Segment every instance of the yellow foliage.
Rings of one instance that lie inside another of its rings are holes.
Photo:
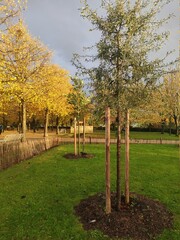
[[[43,72],[42,73],[39,78],[39,81],[37,82],[39,91],[37,95],[38,96],[37,101],[38,105],[39,103],[39,108],[43,109],[47,109],[55,114],[60,116],[64,116],[68,114],[71,110],[71,108],[67,101],[67,97],[70,92],[72,88],[72,84],[71,86],[70,81],[69,73],[65,70],[56,65],[52,64],[45,67]]]
[[[167,123],[173,119],[173,118],[177,118],[175,120],[180,122],[180,73],[179,71],[175,71],[166,75],[160,88],[153,92],[149,100],[138,108],[133,109],[131,115],[133,123],[134,122],[143,124],[144,123],[159,123],[163,120]]]
[[[4,88],[5,91],[10,93],[18,101],[28,101],[33,98],[36,94],[36,90],[34,87],[37,78],[40,73],[44,67],[50,60],[50,53],[47,48],[46,49],[38,39],[32,38],[22,21],[19,21],[19,23],[15,25],[10,27],[6,33],[2,34],[2,40],[0,46],[3,52],[2,59],[0,66],[1,71],[4,76],[2,83],[5,87]]]
[[[9,26],[13,25],[15,23],[15,19],[17,22],[19,18],[20,20],[20,16],[22,12],[26,6],[26,4],[27,0],[17,0],[19,1],[13,0],[1,0],[0,3],[0,22],[1,30],[5,30],[9,28]]]

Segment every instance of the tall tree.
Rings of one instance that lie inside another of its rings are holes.
[[[74,55],[74,65],[83,73],[88,73],[93,82],[93,85],[99,104],[104,103],[108,104],[111,108],[116,109],[118,126],[117,143],[117,208],[120,209],[121,201],[120,176],[121,175],[120,166],[121,130],[121,115],[125,108],[129,108],[138,104],[142,97],[146,97],[147,89],[153,88],[157,80],[162,76],[164,64],[164,60],[168,55],[168,53],[160,59],[156,58],[150,58],[151,54],[161,49],[162,45],[166,40],[169,35],[165,32],[158,32],[158,30],[171,16],[164,19],[158,20],[157,16],[162,7],[170,1],[158,0],[149,1],[147,0],[138,0],[133,3],[127,0],[121,1],[101,1],[101,5],[102,13],[92,9],[86,0],[83,0],[84,5],[82,9],[82,16],[87,19],[92,23],[94,29],[101,32],[101,40],[96,44],[97,54],[94,56],[85,56],[87,61],[91,61],[96,63],[96,67],[90,67],[90,69],[84,68],[78,55]]]
[[[49,113],[53,113],[54,114],[58,117],[59,116],[63,117],[69,114],[71,110],[71,108],[69,104],[68,103],[68,96],[72,88],[72,84],[71,86],[70,81],[69,73],[65,70],[54,64],[50,64],[46,66],[38,77],[38,87],[39,91],[37,91],[37,96],[36,103],[39,107],[39,109],[43,109],[45,113],[44,127],[44,137],[48,137],[48,123]]]
[[[143,103],[132,110],[132,120],[134,123],[145,124],[143,125],[155,124],[160,126],[162,122],[166,122],[169,126],[170,132],[171,134],[171,130],[172,126],[175,126],[176,131],[176,135],[178,135],[178,129],[180,118],[180,107],[179,102],[180,104],[179,95],[180,91],[179,70],[174,70],[164,76],[163,80],[160,84],[158,88],[151,93],[148,98],[148,101],[142,102]]]
[[[1,0],[0,3],[0,42],[3,41],[2,37],[5,32],[18,21],[21,17],[22,10],[25,8],[26,2],[25,0],[21,0],[17,1],[13,0]],[[1,70],[1,66],[0,69],[0,107],[2,107],[3,93],[3,87],[1,81],[3,78],[4,80],[4,75]],[[3,56],[5,53],[3,48],[0,48],[0,63],[3,64]],[[0,111],[1,113],[1,109]],[[3,112],[2,114],[4,114]]]
[[[164,79],[163,84],[161,88],[162,100],[164,107],[166,115],[169,119],[170,122],[172,118],[174,121],[174,122],[176,129],[176,133],[177,137],[179,134],[180,128],[179,130],[180,124],[180,73],[178,69],[177,71],[173,71],[165,76]]]
[[[22,131],[25,140],[26,134],[26,103],[33,100],[37,96],[36,92],[37,90],[36,86],[36,81],[38,76],[45,66],[50,60],[50,52],[38,39],[32,38],[26,27],[21,20],[15,25],[10,27],[5,34],[2,34],[2,40],[0,45],[3,50],[3,60],[0,65],[1,70],[4,74],[5,78],[1,81],[4,86],[4,90],[8,93],[10,97],[21,104],[22,108]]]
[[[13,0],[1,0],[0,3],[0,22],[1,30],[0,32],[7,30],[10,26],[14,25],[16,21],[18,21],[21,17],[22,10],[26,7],[26,0],[17,0],[19,1]]]

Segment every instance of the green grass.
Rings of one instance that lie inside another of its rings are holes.
[[[171,135],[168,133],[161,134],[160,132],[137,132],[131,131],[130,134],[130,138],[133,139],[141,139],[158,140],[162,139],[163,140],[179,140],[180,138],[174,134],[171,134]],[[105,131],[103,130],[96,130],[92,133],[86,133],[86,137],[99,138],[104,138],[105,136]],[[111,129],[111,138],[116,138],[116,131],[112,131]],[[61,134],[61,136],[66,137],[73,137],[73,134]],[[122,138],[124,138],[124,133],[122,133]]]
[[[73,145],[62,145],[29,160],[23,162],[4,171],[0,172],[0,240],[101,240],[110,239],[98,231],[84,231],[78,219],[74,214],[74,206],[78,204],[80,200],[85,198],[98,192],[103,192],[105,188],[104,183],[104,145],[89,145],[85,148],[87,152],[95,154],[95,158],[91,159],[67,160],[62,156],[66,153],[73,152]],[[157,240],[176,240],[180,239],[180,199],[179,150],[177,146],[173,145],[131,145],[131,161],[130,165],[131,173],[131,191],[140,193],[159,200],[166,205],[169,210],[173,212],[174,216],[174,228],[170,231],[166,230]],[[111,165],[112,191],[115,191],[115,167],[115,145],[111,145]],[[124,159],[121,167],[124,169]]]
[[[132,132],[134,131],[130,132],[130,138],[135,139],[148,139],[152,140],[150,139],[154,140],[153,139],[157,140],[161,139],[166,140],[179,140],[179,137],[175,136],[175,134],[168,135],[170,134],[168,133],[161,134],[160,132]]]
[[[179,137],[174,134],[171,134],[171,135],[168,133],[161,134],[161,132],[139,132],[131,131],[130,134],[130,138],[133,139],[137,139],[160,140],[158,139],[167,140],[179,140]],[[104,138],[105,136],[105,131],[103,130],[96,130],[92,133],[88,133],[87,132],[86,137],[99,138]],[[111,138],[116,138],[116,131],[112,131],[111,129]],[[63,134],[64,138],[65,136],[69,136],[73,137],[73,134]],[[124,138],[124,132],[122,135],[122,138]]]

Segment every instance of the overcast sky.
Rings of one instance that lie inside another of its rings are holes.
[[[71,75],[74,75],[75,69],[70,62],[72,58],[73,53],[81,53],[84,46],[91,46],[98,38],[97,33],[89,31],[90,25],[88,22],[80,17],[80,12],[78,9],[81,7],[80,0],[28,0],[28,6],[27,10],[25,14],[25,21],[32,35],[39,37],[41,41],[51,49],[54,53],[53,61],[69,71]],[[172,1],[164,10],[160,15],[165,16],[170,13],[174,13],[175,17],[164,27],[171,32],[170,38],[167,44],[164,48],[164,52],[174,49],[175,51],[172,56],[172,60],[178,57],[179,53],[179,12],[179,0]],[[97,3],[101,0],[89,0],[93,6],[97,7]]]

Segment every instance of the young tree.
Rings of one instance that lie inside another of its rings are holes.
[[[88,107],[89,101],[89,100],[86,96],[85,92],[83,90],[84,84],[82,80],[76,77],[74,77],[72,78],[73,86],[73,90],[69,95],[68,100],[69,102],[72,106],[74,114],[74,118],[75,116],[77,118],[78,128],[78,155],[80,155],[80,118],[84,118],[88,110],[87,105]],[[84,128],[85,130],[85,125]]]
[[[82,65],[78,55],[74,55],[74,64],[82,73],[88,73],[93,83],[93,85],[99,104],[105,103],[112,108],[116,110],[118,126],[117,141],[117,208],[119,211],[121,203],[120,174],[121,176],[120,165],[121,131],[121,115],[124,110],[139,104],[142,98],[146,97],[148,91],[154,87],[157,80],[162,76],[164,64],[164,60],[168,54],[161,59],[150,57],[151,53],[156,52],[161,49],[162,45],[166,40],[169,35],[165,32],[158,32],[158,30],[170,17],[169,15],[166,19],[158,20],[157,16],[162,7],[170,1],[156,0],[150,1],[146,0],[142,1],[138,0],[133,3],[130,1],[116,1],[101,1],[102,14],[98,13],[98,11],[91,9],[86,0],[84,0],[84,6],[82,9],[82,16],[90,21],[94,27],[94,29],[101,32],[101,40],[96,44],[97,54],[96,56],[86,57],[86,61],[96,62],[96,67],[92,67],[89,69],[84,68]]]

